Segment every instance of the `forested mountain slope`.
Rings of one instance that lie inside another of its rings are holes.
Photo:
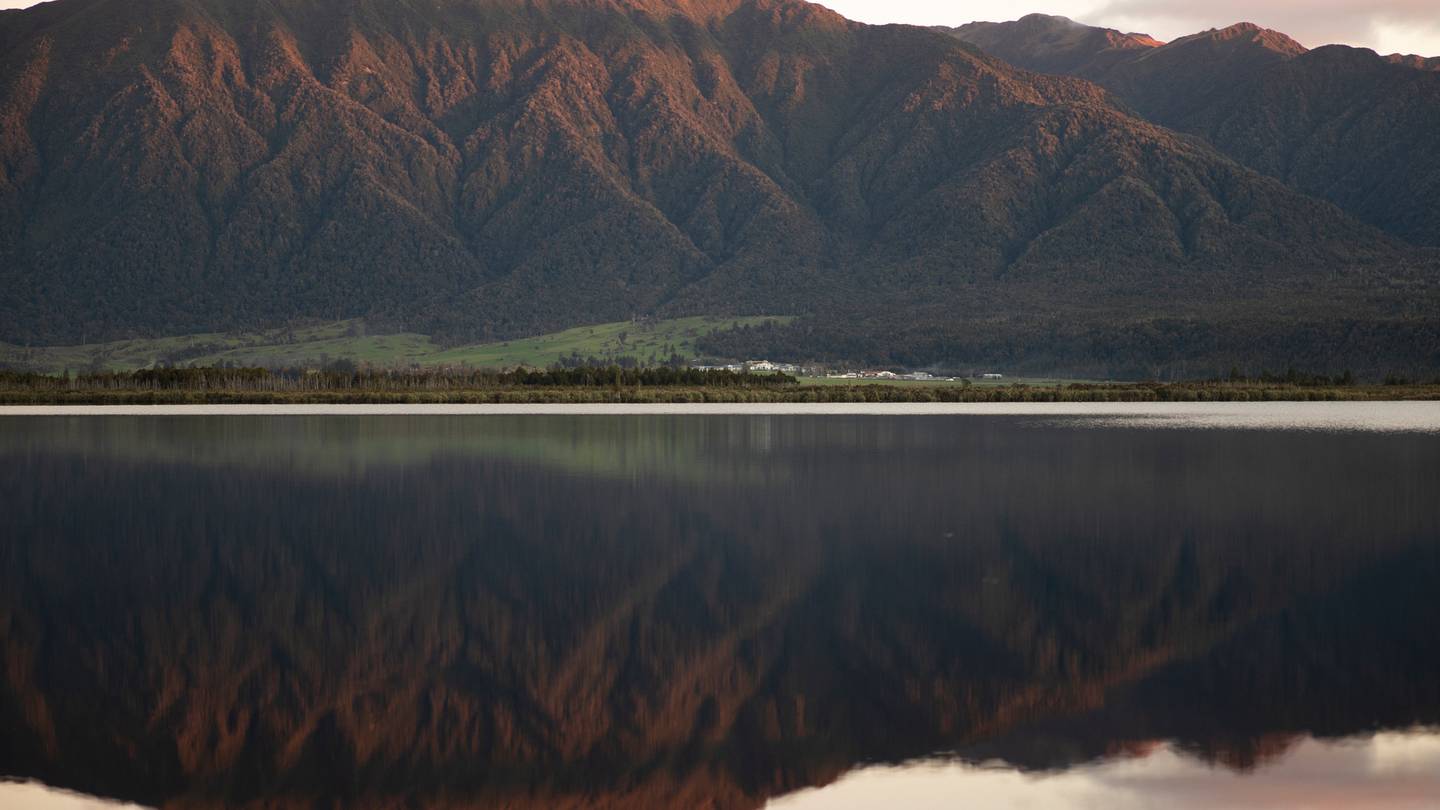
[[[0,340],[54,342],[272,325],[301,317],[383,316],[443,339],[503,338],[644,314],[808,313],[827,325],[846,307],[902,318],[913,309],[935,326],[1010,318],[1009,333],[1028,340],[1038,317],[1110,323],[1157,317],[1387,320],[1424,312],[1433,292],[1434,258],[1221,156],[1208,146],[1141,120],[1088,81],[1024,72],[931,30],[860,25],[800,0],[264,0],[61,0],[0,18]]]
[[[1369,50],[1333,45],[1309,51],[1286,35],[1246,23],[1196,34],[1163,45],[1065,19],[1033,15],[1011,23],[977,23],[946,31],[1020,67],[1085,77],[1106,86],[1143,115],[1161,125],[1202,135],[1229,156],[1307,193],[1330,199],[1349,213],[1420,245],[1440,245],[1440,140],[1433,136],[1440,126],[1440,73],[1434,72],[1436,59],[1395,55],[1382,57]],[[1126,36],[1127,48],[1110,43]]]

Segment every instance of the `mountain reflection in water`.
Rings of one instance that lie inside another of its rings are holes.
[[[1440,735],[1420,733],[1382,733],[1372,737],[1324,743],[1311,739],[1287,741],[1284,755],[1256,772],[1220,770],[1171,747],[1157,744],[1142,747],[1127,755],[1054,773],[1028,774],[1009,768],[926,762],[902,766],[881,766],[854,771],[830,786],[798,792],[770,803],[771,810],[867,810],[878,807],[902,807],[908,810],[952,810],[960,800],[967,807],[1030,807],[1060,810],[1103,808],[1110,810],[1142,810],[1162,806],[1170,810],[1335,808],[1367,808],[1371,810],[1429,810],[1440,804]]]
[[[1186,779],[1256,786],[1321,743],[1440,724],[1440,438],[1433,434],[1147,429],[1011,417],[396,417],[0,418],[0,480],[8,532],[0,551],[0,774],[152,806],[756,807],[795,790],[794,806],[844,806],[846,785],[906,773],[1007,773],[1034,788],[1144,763],[1188,769]],[[852,770],[939,755],[951,764],[898,771]],[[1363,788],[1403,790],[1402,780],[1366,771]]]

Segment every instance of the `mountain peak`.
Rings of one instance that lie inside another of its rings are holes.
[[[1124,55],[1155,48],[1164,44],[1149,36],[1090,26],[1059,15],[1031,14],[1012,22],[975,22],[956,28],[944,28],[940,30],[1015,65],[1038,72],[1065,73],[1087,76],[1102,70]]]
[[[1064,16],[1039,13],[1032,13],[1023,16],[1016,21],[1016,25],[1032,27],[1077,28],[1089,27],[1070,18]]]
[[[1079,36],[1094,36],[1097,32],[1116,47],[1157,47],[1164,44],[1161,40],[1156,39],[1147,34],[1134,32],[1123,32],[1115,29],[1092,26],[1064,16],[1038,13],[1033,13],[1021,17],[1013,23],[1014,27],[1036,31],[1048,31]]]
[[[1208,43],[1213,46],[1221,45],[1233,47],[1238,46],[1254,46],[1287,56],[1297,56],[1308,51],[1305,47],[1284,33],[1248,22],[1242,22],[1223,28],[1212,29],[1175,40],[1171,46],[1179,46],[1183,44]]]

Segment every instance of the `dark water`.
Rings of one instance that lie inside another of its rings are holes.
[[[1183,806],[1300,806],[1320,796],[1385,807],[1433,807],[1440,785],[1440,682],[1440,433],[1147,427],[1069,417],[773,416],[0,417],[0,775],[151,806],[356,807],[787,807],[954,806],[963,796],[983,806]]]

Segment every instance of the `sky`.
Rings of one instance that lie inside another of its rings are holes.
[[[1203,0],[1035,0],[1034,4],[1001,0],[820,0],[823,4],[848,17],[862,22],[959,25],[976,20],[1005,21],[1033,12],[1060,14],[1089,24],[1145,33],[1167,41],[1187,34],[1244,21],[1283,31],[1310,48],[1334,42],[1371,48],[1383,54],[1398,52],[1440,57],[1440,0]],[[0,8],[18,8],[34,5],[33,0],[0,0]]]

